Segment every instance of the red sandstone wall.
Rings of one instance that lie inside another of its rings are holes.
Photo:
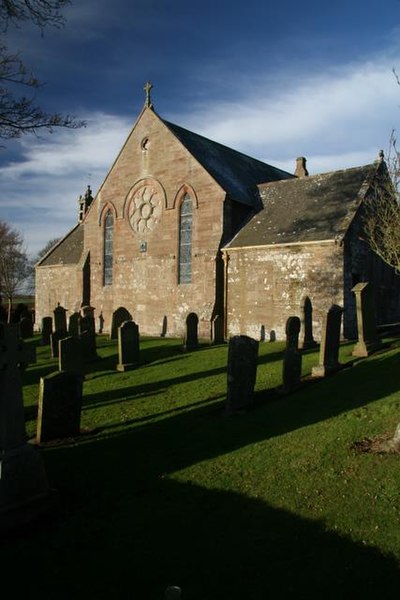
[[[67,314],[67,318],[75,311],[79,310],[82,296],[82,272],[80,268],[74,265],[54,265],[56,266],[40,267],[36,268],[36,279],[35,286],[36,290],[35,309],[35,326],[38,330],[41,325],[41,321],[43,317],[49,316],[53,317],[53,312],[58,303],[68,310]]]

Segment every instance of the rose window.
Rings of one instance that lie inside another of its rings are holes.
[[[141,233],[142,234],[153,230],[158,223],[161,216],[162,206],[162,201],[159,193],[153,186],[145,186],[136,191],[130,203],[128,216],[131,227],[137,233]]]

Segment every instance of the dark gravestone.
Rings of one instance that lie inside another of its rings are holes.
[[[220,344],[225,342],[224,331],[224,323],[223,318],[221,315],[217,315],[212,321],[213,341],[214,344]]]
[[[59,341],[59,371],[78,373],[83,373],[83,341],[78,337],[67,337]]]
[[[304,300],[301,309],[302,315],[303,335],[303,339],[302,348],[306,349],[314,347],[318,345],[313,337],[312,306],[312,302],[308,296],[304,298]]]
[[[194,349],[198,347],[198,317],[196,313],[190,313],[186,320],[186,333],[184,343],[184,348],[188,350]]]
[[[122,323],[118,330],[118,345],[119,361],[117,365],[117,371],[125,371],[136,367],[139,361],[139,329],[137,324],[133,321],[127,321]]]
[[[319,362],[318,366],[312,368],[312,377],[323,377],[344,367],[338,361],[340,341],[341,323],[343,308],[337,305],[332,305],[327,314],[323,324],[320,348]]]
[[[37,443],[41,443],[71,437],[76,437],[80,432],[80,417],[81,417],[83,377],[79,373],[63,372],[57,372],[41,378],[40,383],[40,389],[37,428]]]
[[[287,318],[286,327],[286,346],[283,359],[282,387],[278,390],[283,393],[289,393],[294,390],[299,386],[301,377],[302,357],[301,353],[298,348],[299,336],[301,325],[300,319],[295,316]]]
[[[42,345],[49,345],[50,343],[50,337],[53,331],[52,326],[52,318],[50,317],[44,317],[42,320],[41,331],[42,341]]]
[[[54,358],[58,358],[59,356],[59,341],[64,338],[68,336],[68,333],[65,331],[55,331],[50,335],[50,339],[51,357]]]
[[[64,334],[67,330],[66,313],[66,309],[58,304],[58,306],[54,309],[53,314],[54,312],[54,331],[57,332],[64,332]]]
[[[259,342],[245,335],[240,335],[230,338],[228,349],[227,384],[226,413],[231,414],[248,408],[254,403],[254,389],[256,380],[258,352]]]
[[[162,323],[161,337],[165,337],[167,333],[168,323],[167,317],[168,316],[164,315]]]
[[[23,317],[22,317],[19,323],[20,330],[20,334],[22,339],[27,339],[33,337],[33,324],[32,317],[30,316],[25,316]]]
[[[100,314],[98,318],[99,320],[99,326],[98,333],[101,334],[103,333],[104,326],[104,322],[105,320],[103,315],[101,311]]]
[[[1,465],[0,488],[0,530],[5,530],[24,523],[35,517],[42,509],[49,494],[49,487],[40,454],[33,446],[27,443],[24,420],[24,410],[20,370],[30,363],[35,361],[33,350],[25,345],[19,337],[19,326],[0,324],[0,449]]]
[[[79,322],[81,317],[80,313],[76,312],[73,312],[69,319],[68,328],[68,332],[70,336],[77,337],[79,334]]]
[[[110,339],[118,339],[118,329],[123,322],[127,321],[132,320],[132,316],[127,309],[123,307],[119,307],[116,311],[113,312],[112,317],[111,326]]]
[[[88,315],[80,318],[79,324],[80,338],[82,341],[82,347],[83,357],[85,362],[90,362],[96,360],[98,357],[96,349],[96,341],[95,324],[95,320],[93,316]]]
[[[366,357],[383,346],[381,339],[378,337],[375,316],[375,308],[373,288],[369,282],[355,284],[352,290],[355,295],[357,315],[358,341],[352,352],[353,356]]]

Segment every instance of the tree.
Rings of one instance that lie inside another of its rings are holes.
[[[36,133],[40,130],[44,129],[50,132],[59,127],[78,128],[86,124],[82,121],[77,120],[74,116],[57,113],[47,113],[36,104],[34,95],[26,95],[19,91],[24,90],[33,91],[41,86],[40,82],[26,66],[18,53],[10,51],[5,44],[0,44],[0,138],[5,139],[17,138],[28,133]],[[47,26],[62,27],[65,23],[65,18],[60,14],[60,9],[71,2],[67,0],[0,0],[0,31],[6,33],[10,25],[17,25],[21,22],[30,20],[42,30]]]
[[[371,194],[365,202],[364,207],[363,230],[364,238],[370,247],[385,263],[394,268],[396,274],[400,275],[400,155],[396,146],[396,140],[392,132],[389,152],[386,164],[378,175],[378,179],[371,190]]]
[[[6,296],[8,303],[8,323],[11,319],[12,301],[22,284],[31,273],[31,266],[24,248],[23,238],[18,231],[12,228],[5,221],[0,221],[0,294]]]

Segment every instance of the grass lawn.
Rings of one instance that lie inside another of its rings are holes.
[[[105,337],[98,338],[100,360],[88,367],[84,387],[82,426],[90,431],[81,438],[41,448],[50,483],[57,493],[57,505],[51,518],[21,533],[7,536],[0,544],[1,577],[3,590],[10,580],[14,593],[32,597],[64,599],[89,598],[131,598],[137,600],[162,600],[166,585],[180,585],[183,600],[261,600],[285,598],[371,598],[398,593],[400,581],[400,456],[357,452],[352,445],[355,441],[393,431],[400,420],[400,342],[393,340],[389,350],[359,361],[335,375],[314,383],[287,397],[264,394],[281,383],[282,343],[260,343],[257,383],[258,407],[244,415],[224,416],[227,346],[203,346],[198,351],[183,353],[178,339],[142,339],[141,348],[142,366],[131,372],[116,373],[117,347]],[[23,374],[28,436],[35,435],[39,377],[56,370],[48,348],[37,346],[37,362]],[[303,358],[303,375],[307,375],[318,361],[318,351],[308,351]],[[352,344],[341,347],[341,362],[350,362]]]

